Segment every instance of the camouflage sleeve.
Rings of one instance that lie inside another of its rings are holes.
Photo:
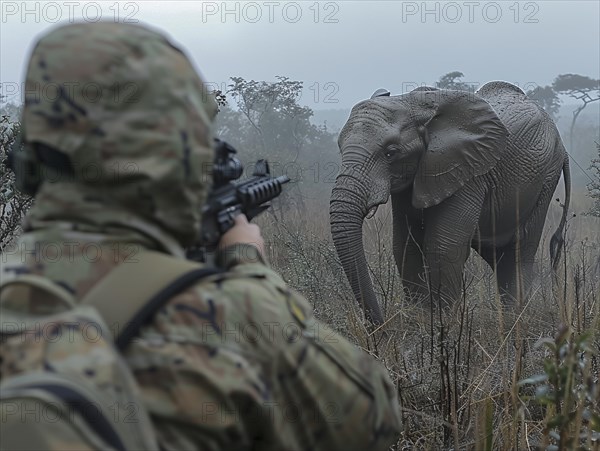
[[[298,410],[303,421],[283,421],[279,429],[285,437],[301,441],[303,449],[341,449],[386,450],[398,439],[400,431],[400,416],[396,392],[384,367],[372,357],[314,318],[307,301],[288,289],[283,295],[287,306],[301,334],[297,340],[288,340],[277,363],[278,388],[285,403]]]
[[[222,268],[229,269],[238,264],[249,263],[259,263],[266,264],[266,261],[256,247],[250,244],[243,243],[239,243],[227,247],[223,249],[219,249],[216,254],[216,264]]]
[[[399,416],[396,394],[385,370],[371,357],[314,319],[308,301],[289,289],[279,275],[262,263],[235,264],[228,273],[201,282],[172,299],[129,349],[128,360],[141,387],[145,402],[155,422],[162,448],[166,450],[193,449],[209,450],[246,449],[276,450],[387,449],[398,436]]]

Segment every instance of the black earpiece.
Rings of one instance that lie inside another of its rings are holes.
[[[23,130],[19,134],[15,139],[7,158],[5,165],[12,170],[15,174],[16,187],[22,192],[30,196],[35,196],[41,183],[41,173],[39,163],[35,160],[32,149],[28,145],[23,143]]]

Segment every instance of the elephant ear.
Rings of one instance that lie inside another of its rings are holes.
[[[414,181],[412,203],[415,208],[427,208],[438,204],[453,194],[473,178],[489,172],[503,156],[508,134],[507,130],[491,106],[479,96],[465,92],[444,90],[411,92],[413,116],[417,118],[429,118],[420,129],[427,146],[421,158]]]

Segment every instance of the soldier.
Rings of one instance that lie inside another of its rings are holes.
[[[23,139],[35,158],[32,170],[41,181],[34,204],[23,223],[24,232],[13,251],[3,256],[2,277],[15,273],[43,276],[71,293],[79,301],[117,266],[136,263],[144,250],[155,250],[176,259],[184,259],[184,249],[197,241],[201,210],[208,188],[205,170],[213,160],[211,127],[217,106],[185,55],[162,35],[145,27],[103,22],[62,26],[43,36],[34,48],[27,70],[27,95],[22,117]],[[399,433],[399,410],[393,385],[382,365],[316,320],[307,301],[293,290],[265,263],[263,238],[258,227],[239,215],[235,226],[222,237],[216,261],[228,271],[208,277],[170,298],[123,353],[138,385],[162,450],[264,449],[269,450],[331,449],[384,450],[396,441]],[[43,305],[46,314],[59,308],[36,289],[31,289],[20,308]],[[143,280],[131,280],[128,288],[142,289],[153,278],[151,270]],[[83,370],[95,378],[93,367]],[[3,376],[10,375],[10,367],[4,367]]]

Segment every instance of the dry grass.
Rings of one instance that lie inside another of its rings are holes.
[[[375,290],[387,317],[386,334],[369,334],[351,293],[330,238],[326,203],[315,199],[306,209],[311,212],[310,219],[299,213],[276,223],[266,216],[261,223],[270,242],[270,260],[291,286],[299,290],[313,303],[316,315],[383,362],[396,384],[404,422],[404,431],[396,449],[470,449],[474,450],[577,449],[555,439],[558,429],[549,427],[561,409],[568,409],[576,422],[567,427],[565,434],[583,434],[579,449],[600,449],[600,432],[593,434],[588,415],[590,411],[600,412],[600,389],[598,385],[600,341],[600,219],[578,215],[568,221],[566,257],[557,278],[549,268],[549,239],[556,227],[562,211],[557,204],[551,207],[537,265],[539,280],[533,296],[516,310],[504,311],[496,295],[492,272],[474,252],[466,265],[464,296],[448,311],[424,309],[405,299],[391,253],[391,221],[388,208],[384,207],[364,226],[365,246]],[[586,330],[594,333],[586,342],[586,352],[564,348],[582,362],[580,378],[588,378],[571,387],[575,401],[568,405],[560,399],[557,405],[542,405],[535,396],[536,384],[519,385],[520,381],[564,364],[563,360],[552,363],[552,353],[547,346],[539,346],[540,339],[553,339],[559,332],[572,331],[568,343],[575,341]],[[572,211],[586,211],[586,197],[577,194],[572,200]],[[578,398],[587,394],[588,404]]]

